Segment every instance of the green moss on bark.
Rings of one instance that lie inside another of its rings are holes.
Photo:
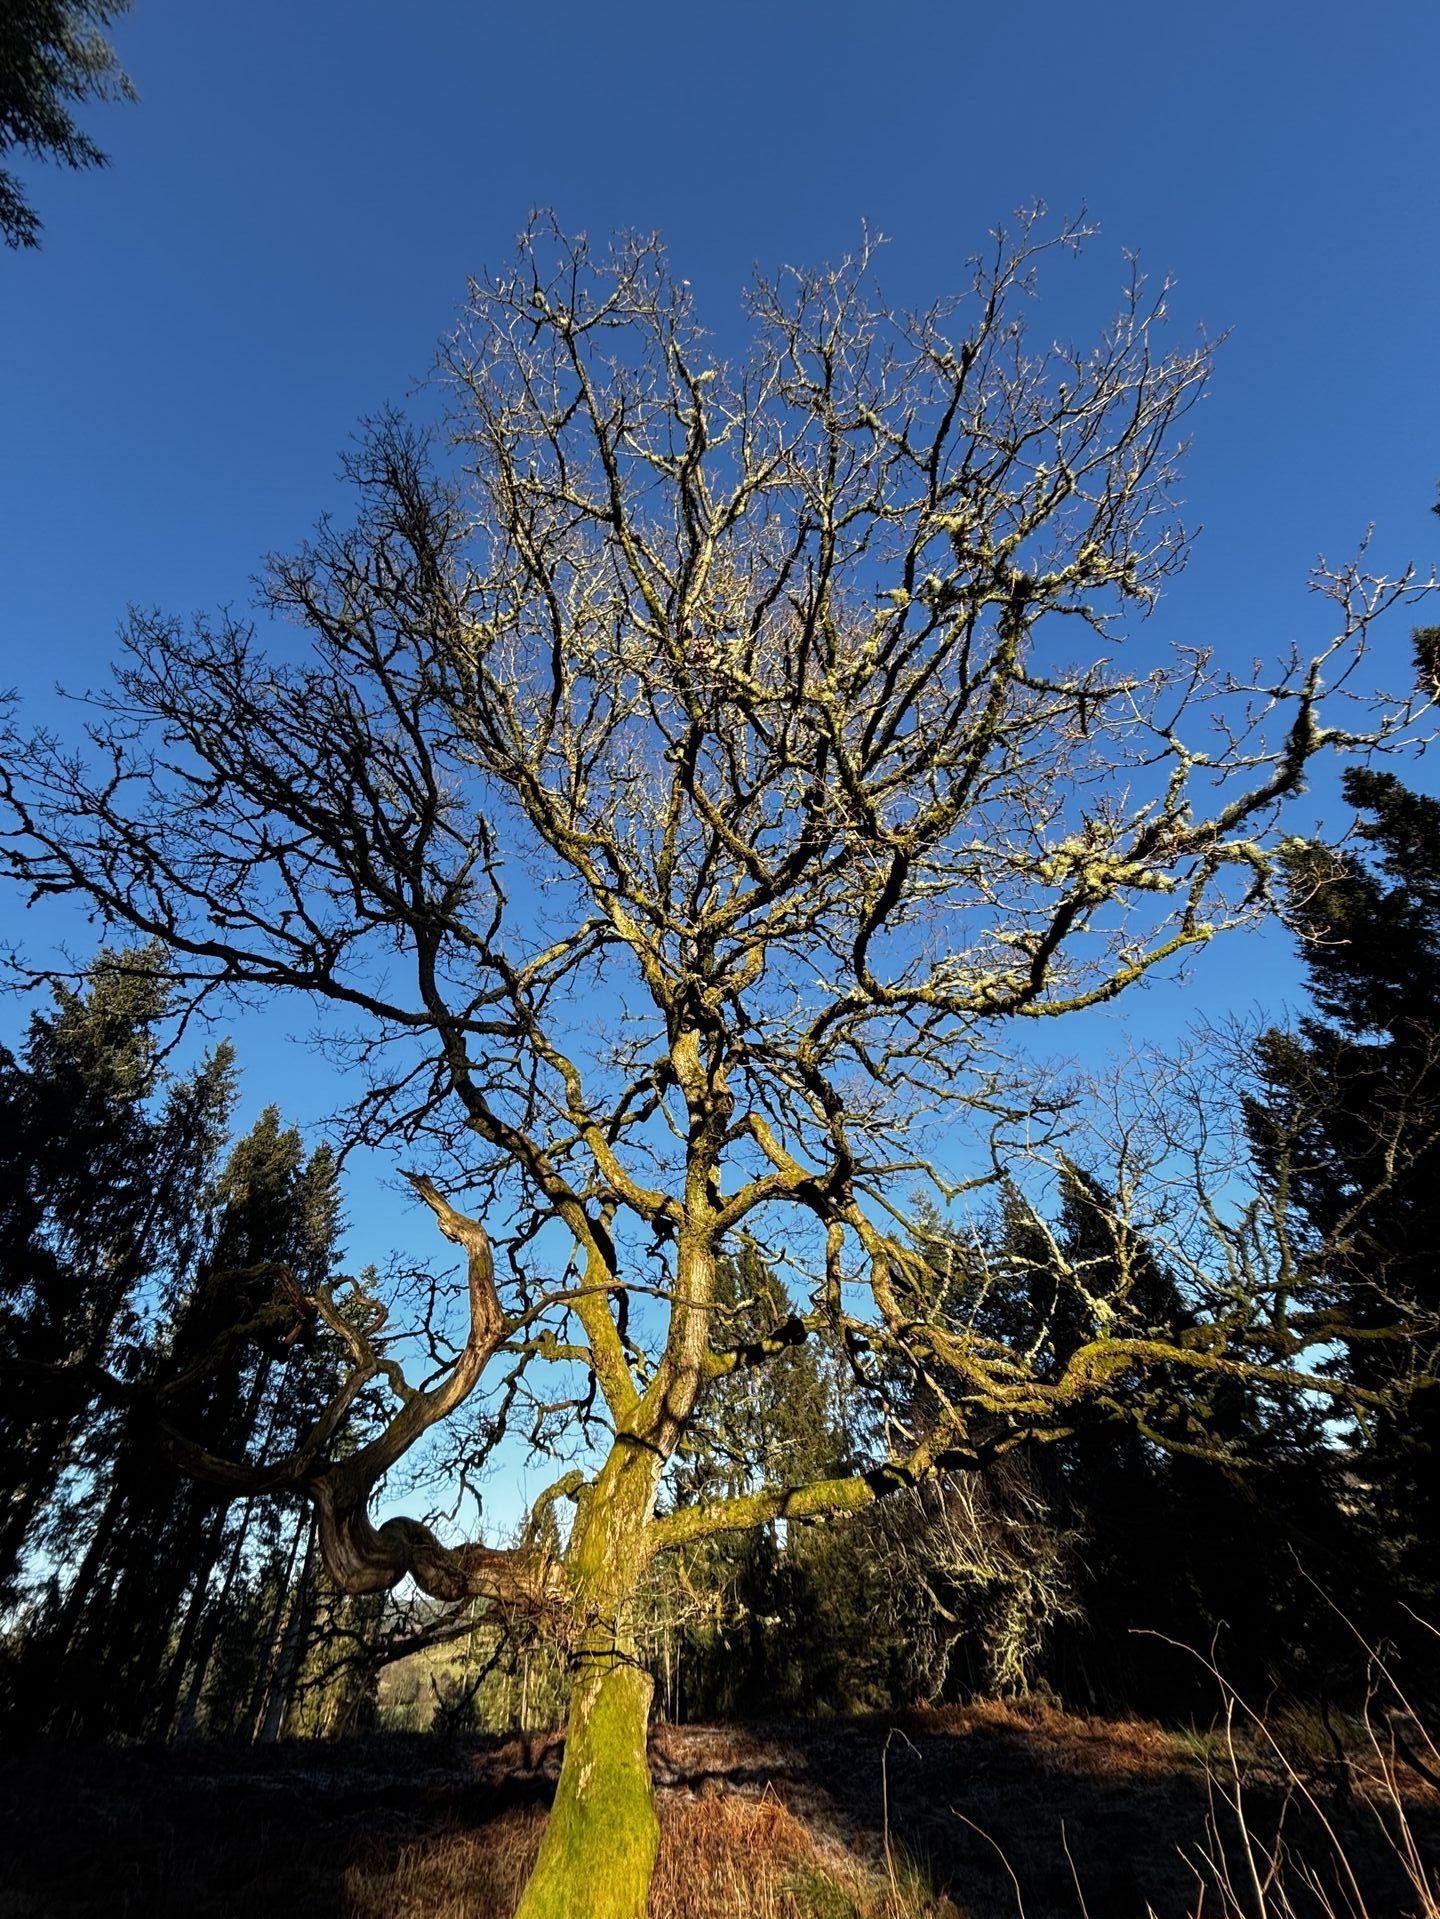
[[[652,1685],[649,1675],[631,1664],[614,1664],[603,1672],[576,1678],[559,1787],[535,1867],[515,1919],[644,1919],[659,1838],[645,1741]]]

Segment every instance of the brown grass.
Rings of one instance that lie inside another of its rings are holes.
[[[651,1919],[1018,1919],[1197,1919],[1436,1919],[1431,1862],[1440,1856],[1440,1799],[1396,1761],[1380,1730],[1368,1753],[1357,1749],[1343,1794],[1329,1768],[1291,1757],[1256,1725],[1184,1737],[1148,1725],[1073,1715],[1037,1704],[958,1707],[825,1721],[657,1728],[652,1743],[663,1835]],[[0,1758],[0,1919],[462,1919],[509,1919],[535,1854],[561,1753],[558,1738],[466,1739],[447,1747],[419,1735],[389,1735],[332,1746],[87,1751],[52,1747]],[[1337,1844],[1361,1892],[1342,1905],[1305,1878],[1336,1888]],[[1264,1881],[1281,1830],[1284,1874],[1254,1897],[1255,1873]]]
[[[898,1863],[889,1871],[868,1867],[836,1846],[825,1847],[776,1798],[751,1799],[714,1794],[693,1800],[662,1800],[660,1846],[650,1905],[651,1919],[962,1919],[948,1899],[932,1897],[913,1872]],[[452,1833],[405,1847],[397,1859],[358,1864],[346,1876],[347,1909],[354,1919],[509,1919],[540,1843],[544,1815],[536,1811],[508,1815],[477,1830]]]
[[[1054,1772],[1068,1772],[1094,1779],[1158,1779],[1173,1775],[1182,1759],[1182,1744],[1175,1733],[1152,1722],[1088,1714],[1066,1709],[1038,1696],[1024,1699],[984,1701],[962,1705],[922,1706],[903,1711],[872,1715],[869,1722],[922,1736],[947,1735],[968,1740],[990,1735],[1020,1739]]]
[[[393,1859],[379,1851],[349,1869],[344,1878],[345,1906],[354,1919],[450,1919],[510,1919],[527,1876],[534,1862],[544,1824],[544,1814],[537,1809],[503,1815],[476,1829],[446,1833],[405,1845]]]

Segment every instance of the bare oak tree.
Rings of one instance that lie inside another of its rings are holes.
[[[348,459],[359,519],[270,564],[263,602],[304,636],[262,651],[250,622],[133,616],[116,687],[96,700],[88,753],[10,731],[3,748],[9,869],[39,893],[76,893],[167,951],[197,992],[282,988],[329,1007],[355,1037],[358,1135],[404,1148],[439,1227],[468,1257],[468,1330],[447,1350],[442,1316],[429,1328],[431,1371],[416,1385],[378,1305],[312,1302],[354,1358],[350,1383],[304,1444],[284,1459],[219,1461],[170,1433],[176,1456],[237,1497],[268,1488],[313,1501],[329,1576],[350,1593],[397,1586],[541,1614],[569,1651],[573,1701],[562,1777],[522,1916],[641,1914],[657,1836],[645,1748],[650,1682],[635,1654],[632,1603],[655,1555],[726,1529],[859,1510],[891,1490],[1066,1432],[1088,1402],[1142,1417],[1186,1379],[1293,1380],[1334,1319],[1307,1314],[1295,1274],[1254,1265],[1194,1302],[1183,1327],[1138,1325],[1123,1296],[1089,1300],[1095,1331],[1060,1367],[981,1330],[963,1261],[942,1273],[907,1217],[911,1195],[989,1176],[1046,1103],[1003,1063],[1003,1036],[1100,1004],[1263,904],[1277,812],[1317,754],[1384,734],[1390,719],[1320,706],[1355,671],[1371,620],[1410,584],[1326,574],[1334,636],[1247,687],[1216,675],[1205,656],[1125,635],[1187,550],[1171,506],[1179,430],[1208,376],[1210,348],[1161,349],[1166,297],[1130,270],[1118,317],[1089,349],[1034,344],[1027,326],[1036,265],[1084,236],[1026,218],[976,263],[967,293],[911,316],[879,298],[867,249],[836,270],[757,280],[748,294],[749,357],[723,363],[653,239],[622,239],[597,252],[537,221],[508,271],[473,286],[462,326],[442,351],[449,447],[385,417]],[[900,1376],[924,1388],[924,1429],[893,1413],[889,1454],[864,1473],[666,1510],[661,1483],[709,1382],[825,1327],[877,1398]],[[489,1438],[523,1413],[543,1445],[568,1428],[574,1460],[515,1551],[448,1542],[420,1521],[369,1516],[381,1477],[476,1394]],[[806,1310],[732,1351],[710,1337],[717,1264],[745,1234],[787,1265]],[[374,1384],[393,1395],[389,1422],[349,1457],[329,1451],[347,1404]],[[984,1148],[968,1162],[952,1143],[963,1122]]]

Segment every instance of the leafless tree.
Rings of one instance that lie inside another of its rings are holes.
[[[642,1913],[657,1836],[644,1739],[651,1684],[635,1654],[630,1607],[654,1555],[729,1528],[863,1509],[886,1492],[1062,1432],[1097,1394],[1122,1409],[1152,1375],[1293,1380],[1313,1333],[1266,1294],[1172,1330],[1132,1327],[1120,1298],[1061,1369],[979,1330],[963,1270],[940,1275],[908,1223],[908,1196],[925,1184],[944,1201],[1004,1163],[1045,1104],[1004,1061],[1005,1037],[1099,1004],[1263,906],[1277,811],[1317,754],[1386,736],[1397,718],[1345,700],[1373,619],[1411,587],[1348,569],[1318,578],[1334,628],[1315,654],[1236,682],[1200,653],[1128,634],[1187,552],[1172,504],[1180,430],[1211,368],[1208,344],[1162,350],[1167,294],[1129,268],[1118,317],[1084,350],[1034,341],[1033,274],[1085,236],[1030,216],[994,238],[962,296],[907,315],[879,297],[868,245],[837,269],[755,281],[748,357],[725,363],[653,238],[593,250],[537,220],[508,270],[477,284],[442,360],[451,438],[439,445],[392,417],[373,423],[347,461],[360,515],[269,566],[263,605],[301,631],[263,651],[251,622],[134,616],[115,688],[94,701],[89,752],[9,731],[2,750],[9,869],[38,893],[78,893],[132,932],[161,940],[195,992],[281,987],[330,1009],[355,1049],[358,1136],[405,1149],[439,1229],[467,1254],[469,1329],[450,1349],[432,1322],[428,1376],[412,1384],[379,1307],[315,1303],[354,1357],[351,1382],[305,1443],[284,1460],[218,1461],[171,1433],[170,1447],[223,1491],[285,1490],[313,1501],[329,1577],[352,1593],[413,1581],[431,1595],[537,1609],[570,1650],[573,1704],[560,1790],[521,1916]],[[933,1415],[866,1472],[656,1513],[663,1475],[709,1381],[826,1326],[868,1391],[901,1374],[924,1386]],[[378,1481],[476,1392],[490,1436],[519,1417],[543,1446],[570,1433],[575,1462],[514,1551],[446,1542],[419,1521],[368,1515]],[[809,1303],[772,1335],[717,1354],[709,1323],[717,1263],[743,1232],[786,1263]],[[372,1383],[394,1395],[390,1422],[348,1458],[329,1451],[346,1403]]]

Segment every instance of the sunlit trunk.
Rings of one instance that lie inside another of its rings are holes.
[[[644,1919],[659,1835],[646,1748],[652,1682],[648,1673],[625,1655],[597,1650],[589,1664],[582,1653],[575,1667],[564,1757],[559,1783],[537,1863],[516,1914],[519,1919]]]
[[[302,1538],[308,1542],[314,1537],[313,1520],[308,1514],[302,1514],[293,1533],[283,1573],[278,1583],[276,1599],[264,1635],[264,1651],[254,1687],[251,1692],[245,1715],[252,1741],[258,1738],[276,1681],[285,1623],[290,1614],[294,1596],[293,1581]]]
[[[193,1738],[198,1726],[199,1711],[212,1656],[227,1615],[233,1589],[239,1570],[254,1504],[253,1499],[245,1502],[219,1591],[211,1596],[203,1584],[197,1586],[173,1669],[177,1679],[189,1670],[183,1698],[172,1710],[169,1737],[181,1739]],[[222,1507],[217,1517],[222,1526],[226,1515]]]
[[[312,1515],[307,1533],[305,1552],[300,1572],[291,1592],[289,1608],[265,1704],[264,1716],[254,1736],[259,1743],[275,1743],[280,1738],[293,1693],[303,1650],[309,1632],[313,1594],[316,1529]]]
[[[516,1914],[523,1919],[644,1919],[659,1838],[647,1753],[647,1733],[653,1681],[640,1662],[630,1623],[632,1603],[646,1564],[644,1532],[659,1475],[658,1461],[621,1441],[583,1501],[567,1557],[574,1636],[570,1657],[571,1700],[561,1774],[537,1863]]]

